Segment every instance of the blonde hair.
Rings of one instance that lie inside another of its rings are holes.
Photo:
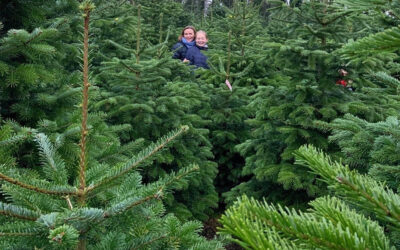
[[[196,34],[201,33],[203,33],[205,36],[207,40],[208,38],[207,33],[203,30],[199,30],[199,32],[198,30]]]

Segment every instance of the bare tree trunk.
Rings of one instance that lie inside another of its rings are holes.
[[[195,9],[196,7],[195,11],[196,15],[198,13],[200,13],[199,6],[199,0],[195,0]]]
[[[204,17],[206,17],[208,13],[208,10],[211,5],[213,1],[214,0],[204,0]]]

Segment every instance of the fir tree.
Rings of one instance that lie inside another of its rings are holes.
[[[306,143],[311,143],[330,152],[337,152],[335,145],[330,145],[328,141],[329,133],[321,126],[321,122],[328,122],[349,112],[358,114],[368,110],[369,116],[375,118],[380,114],[374,109],[369,109],[365,103],[355,94],[350,90],[334,83],[340,78],[338,71],[346,63],[337,52],[350,37],[360,35],[361,30],[355,30],[350,35],[348,31],[353,28],[356,21],[350,12],[343,11],[331,1],[311,1],[303,3],[299,6],[288,6],[281,3],[269,14],[267,30],[270,35],[268,40],[261,46],[265,52],[259,62],[270,70],[265,70],[264,78],[259,79],[261,83],[249,106],[249,110],[255,110],[255,118],[248,121],[253,128],[251,138],[236,147],[246,159],[246,165],[243,170],[244,175],[250,176],[251,180],[232,190],[232,194],[243,193],[259,198],[268,194],[268,199],[289,204],[303,204],[308,198],[324,194],[324,184],[316,180],[315,176],[309,174],[304,167],[294,164],[293,152]],[[278,186],[282,186],[286,191],[276,191]],[[296,190],[301,192],[292,192]]]
[[[369,171],[380,180],[390,183],[390,187],[397,189],[397,185],[388,172],[393,166],[398,164],[395,158],[395,147],[389,145],[396,142],[395,128],[398,117],[398,91],[399,81],[395,78],[398,74],[398,65],[396,61],[397,56],[395,52],[400,48],[397,43],[399,35],[399,28],[388,28],[381,32],[348,43],[338,52],[353,65],[357,65],[361,76],[359,80],[363,85],[356,94],[363,103],[368,104],[368,108],[354,116],[349,114],[342,119],[335,119],[330,125],[326,124],[327,128],[332,130],[333,135],[329,139],[339,144],[345,160],[350,166],[365,172]],[[367,5],[378,10],[389,9],[388,14],[393,22],[397,22],[396,11],[391,14],[391,9],[399,4],[397,0],[392,3],[378,2],[373,4],[369,2],[356,6],[344,1],[350,11],[357,13],[365,11]],[[377,12],[374,20],[385,19],[388,17]],[[387,170],[378,164],[389,165]],[[353,103],[354,108],[360,107],[359,103]],[[387,55],[386,59],[380,56]]]
[[[356,249],[370,247],[378,249],[395,249],[398,245],[398,229],[399,225],[398,208],[399,197],[393,190],[398,189],[396,146],[397,117],[387,117],[391,115],[397,116],[398,104],[397,90],[399,81],[387,73],[396,73],[396,63],[385,65],[380,57],[379,52],[391,52],[396,50],[394,43],[396,30],[391,29],[350,43],[338,51],[338,55],[344,55],[363,74],[357,79],[359,88],[354,94],[357,98],[350,101],[346,110],[360,117],[348,114],[342,119],[336,119],[329,124],[319,122],[315,124],[320,128],[331,129],[333,133],[329,140],[338,143],[344,157],[343,161],[364,172],[368,171],[369,175],[361,175],[340,163],[334,163],[328,157],[311,147],[302,147],[297,153],[297,164],[308,166],[313,172],[318,174],[341,199],[326,197],[322,197],[310,203],[311,209],[308,213],[292,210],[245,198],[229,210],[222,220],[224,224],[223,232],[228,232],[236,237],[236,241],[245,247],[284,248],[294,249],[315,247],[331,249],[346,244],[354,244],[345,248]],[[356,65],[363,60],[375,61],[376,69],[384,69],[385,72],[373,73],[367,62],[366,66]],[[356,6],[351,3],[346,10],[351,12],[364,7],[362,3]],[[375,239],[369,238],[371,230],[377,230],[373,235],[381,235]],[[368,47],[372,48],[367,56],[361,51]],[[386,182],[387,186],[376,181],[377,179]],[[361,212],[374,220],[366,219]],[[340,239],[339,234],[348,238]],[[338,233],[346,230],[346,234]],[[242,225],[241,230],[236,225]],[[369,79],[365,83],[362,79]],[[248,237],[250,232],[253,237]],[[356,208],[356,211],[348,208]],[[358,118],[362,117],[368,121]]]
[[[97,109],[108,113],[108,121],[112,124],[129,124],[136,129],[121,135],[124,141],[134,140],[143,137],[146,145],[168,131],[179,128],[183,124],[187,124],[190,128],[182,143],[174,143],[169,149],[162,152],[157,156],[155,163],[144,172],[145,181],[152,181],[172,171],[176,171],[190,162],[200,165],[200,177],[189,184],[185,189],[166,199],[168,210],[173,212],[181,218],[194,218],[205,220],[213,213],[212,208],[216,206],[218,197],[213,184],[213,180],[216,174],[216,166],[210,159],[212,158],[211,147],[208,137],[208,132],[204,127],[205,123],[196,112],[203,102],[207,102],[208,99],[195,83],[191,82],[193,78],[188,68],[180,62],[172,59],[169,51],[168,36],[164,37],[161,43],[153,43],[145,37],[159,37],[146,20],[143,16],[141,4],[127,8],[138,13],[134,16],[123,8],[119,11],[118,17],[112,16],[100,19],[94,24],[99,26],[106,32],[97,34],[96,39],[106,41],[106,46],[102,46],[101,55],[102,65],[95,69],[100,72],[97,78],[103,88],[101,93],[102,99],[95,105]],[[105,40],[111,33],[114,41]],[[129,29],[121,34],[120,29]]]
[[[1,128],[1,154],[5,156],[2,161],[0,178],[3,182],[1,188],[7,199],[0,203],[0,212],[3,216],[0,237],[0,244],[3,249],[49,248],[69,249],[73,248],[82,249],[144,248],[161,249],[172,247],[183,249],[221,249],[221,244],[215,241],[206,241],[197,234],[201,224],[194,222],[181,223],[174,215],[163,216],[165,212],[160,199],[173,188],[179,189],[187,184],[186,177],[199,168],[194,165],[181,169],[175,173],[171,173],[152,183],[142,184],[141,177],[135,169],[140,165],[146,165],[151,162],[150,158],[189,127],[182,127],[143,149],[134,157],[124,155],[129,151],[134,150],[134,146],[120,148],[119,139],[114,135],[124,127],[109,127],[103,122],[101,115],[89,115],[89,90],[93,88],[89,82],[89,62],[88,58],[89,18],[94,5],[86,0],[81,6],[84,19],[83,74],[81,116],[81,125],[77,128],[73,125],[63,133],[58,132],[59,128],[50,121],[43,121],[44,129],[50,130],[55,129],[50,137],[36,129],[23,128],[11,123]],[[40,167],[35,169],[17,168],[10,159],[11,147],[17,141],[32,140],[37,144],[40,157]],[[70,162],[63,160],[63,153],[58,152],[65,144],[74,141],[79,156],[75,156],[72,166],[67,166]],[[19,133],[13,134],[9,126],[14,126]],[[79,146],[75,143],[80,136]],[[67,171],[70,167],[75,171]],[[106,233],[105,238],[100,233]]]
[[[329,157],[318,151],[312,146],[300,148],[296,153],[296,157],[299,164],[308,166],[314,172],[321,176],[335,194],[344,200],[328,196],[318,198],[310,203],[311,209],[307,212],[302,212],[280,206],[276,206],[244,197],[228,210],[221,220],[223,224],[222,232],[231,234],[236,238],[232,239],[247,249],[308,249],[312,248],[333,249],[364,249],[368,248],[379,249],[396,249],[387,236],[384,229],[377,221],[389,225],[393,230],[398,232],[400,223],[399,208],[400,197],[382,184],[367,176],[362,175],[337,162],[332,162]],[[376,222],[351,208],[353,205],[376,215]]]
[[[0,67],[0,74],[2,75],[0,91],[1,95],[0,104],[1,108],[0,113],[3,119],[12,118],[22,122],[28,125],[33,125],[39,120],[43,118],[54,118],[58,113],[63,112],[72,104],[76,102],[76,93],[80,90],[75,86],[62,84],[65,82],[75,82],[78,76],[77,74],[73,74],[67,75],[55,57],[62,56],[62,52],[57,52],[56,45],[53,41],[56,37],[60,35],[57,29],[50,27],[45,29],[37,28],[30,32],[23,30],[10,29],[0,42],[0,52],[1,56]],[[55,72],[59,72],[59,79],[54,78]]]
[[[212,121],[208,126],[211,132],[211,141],[213,145],[213,152],[218,163],[219,173],[216,184],[219,191],[224,196],[234,186],[242,181],[241,171],[244,164],[244,160],[235,149],[236,145],[245,141],[249,135],[249,126],[244,122],[254,111],[248,108],[249,98],[258,82],[260,76],[263,72],[258,72],[257,62],[260,58],[258,45],[264,38],[257,36],[262,29],[258,14],[258,7],[242,1],[236,1],[232,9],[216,4],[213,16],[209,15],[203,25],[209,36],[209,49],[207,53],[210,70],[196,70],[200,77],[198,81],[203,90],[211,98],[211,102],[204,104],[201,112],[204,119]],[[231,91],[227,84],[231,85]]]

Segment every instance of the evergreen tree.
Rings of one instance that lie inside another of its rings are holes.
[[[347,114],[344,118],[335,120],[331,123],[333,135],[330,138],[330,140],[336,142],[340,147],[344,157],[344,161],[352,167],[364,172],[368,172],[378,180],[386,182],[389,187],[395,190],[399,190],[399,184],[398,182],[399,174],[396,169],[400,163],[397,148],[398,141],[397,137],[398,131],[398,124],[399,122],[397,117],[389,117],[384,121],[376,123],[371,123],[356,117]]]
[[[72,84],[65,85],[64,82],[75,83],[79,75],[73,73],[68,75],[55,57],[62,57],[64,51],[58,52],[54,41],[60,34],[54,26],[47,28],[36,28],[31,32],[21,29],[10,29],[0,42],[0,53],[1,57],[0,66],[0,73],[2,77],[0,81],[0,114],[3,119],[12,118],[31,126],[35,124],[41,119],[54,117],[61,112],[66,112],[66,109],[76,102],[76,93],[80,90]],[[59,74],[58,79],[53,76],[57,73]]]
[[[124,126],[109,127],[102,120],[101,114],[88,115],[89,89],[93,89],[89,83],[89,62],[88,58],[89,18],[94,5],[86,0],[81,6],[84,19],[83,74],[82,98],[80,126],[69,123],[69,128],[62,133],[56,123],[46,120],[40,122],[43,130],[52,131],[50,137],[39,130],[20,127],[16,124],[10,123],[0,128],[1,144],[0,155],[5,156],[1,161],[1,178],[3,182],[1,188],[7,200],[0,202],[1,225],[0,244],[2,249],[53,248],[62,249],[100,249],[127,249],[136,248],[159,249],[171,248],[188,249],[222,249],[221,243],[214,241],[206,241],[197,235],[201,225],[196,222],[181,223],[174,215],[164,216],[165,211],[160,199],[173,188],[177,189],[187,185],[187,176],[199,168],[195,165],[183,168],[154,182],[143,184],[140,176],[136,170],[139,165],[148,165],[152,156],[189,128],[182,127],[143,149],[134,157],[126,155],[140,147],[140,141],[122,147],[116,134],[125,129]],[[37,144],[40,157],[40,166],[33,169],[21,168],[16,166],[10,155],[16,142],[25,140],[33,141]],[[63,159],[66,152],[61,151],[68,144],[76,149],[69,153],[77,156]],[[80,144],[75,144],[80,136]],[[12,125],[17,133],[12,132]]]
[[[352,167],[364,172],[369,172],[382,181],[387,181],[392,188],[397,188],[387,171],[378,174],[378,167],[374,164],[397,164],[395,160],[390,160],[388,153],[393,147],[384,147],[387,143],[381,144],[386,140],[392,141],[396,138],[391,136],[394,132],[391,124],[395,124],[398,116],[398,87],[399,81],[394,77],[398,75],[398,65],[396,61],[398,57],[395,52],[399,47],[397,43],[399,35],[399,28],[388,28],[382,31],[348,43],[338,51],[359,73],[359,78],[355,80],[359,82],[360,87],[355,94],[360,100],[351,104],[353,110],[357,109],[361,111],[355,116],[348,114],[342,119],[335,119],[331,124],[322,124],[334,134],[329,139],[337,143],[342,151],[345,162]],[[356,4],[345,1],[339,1],[347,6],[347,10],[358,15],[365,12],[372,16],[373,20],[383,23],[389,18],[392,25],[399,21],[396,17],[396,10],[391,14],[394,7],[398,5],[398,0],[391,3],[381,2],[372,3],[368,2]],[[368,105],[368,109],[361,107],[360,101]],[[382,10],[388,10],[387,15],[381,15]],[[366,12],[369,8],[373,10]]]
[[[338,151],[335,145],[329,144],[328,139],[329,134],[325,127],[321,125],[349,112],[355,114],[369,113],[368,119],[375,119],[379,114],[375,108],[368,108],[368,104],[349,89],[334,83],[341,77],[338,72],[344,66],[346,61],[337,52],[346,41],[365,32],[360,28],[354,29],[356,20],[349,11],[341,11],[340,6],[335,5],[333,1],[308,1],[303,3],[298,7],[279,3],[268,17],[269,22],[267,28],[270,35],[269,40],[260,46],[265,50],[260,64],[267,68],[255,95],[252,96],[252,101],[249,105],[249,110],[255,110],[255,118],[248,121],[253,128],[251,138],[236,147],[246,159],[246,165],[243,170],[243,174],[249,176],[251,180],[238,186],[231,191],[233,195],[244,193],[259,198],[268,195],[267,200],[300,205],[312,197],[318,196],[324,193],[324,184],[316,180],[315,176],[308,173],[304,167],[294,164],[293,152],[306,143],[310,143],[333,153]],[[288,191],[281,191],[280,186]],[[346,68],[349,72],[353,72],[350,68]]]
[[[218,198],[213,183],[216,173],[216,164],[210,160],[213,157],[207,131],[204,127],[205,123],[197,113],[202,104],[208,102],[208,98],[193,81],[193,77],[187,66],[178,61],[171,58],[168,36],[159,43],[157,31],[143,16],[141,5],[125,6],[118,11],[112,10],[119,15],[114,17],[112,13],[105,13],[111,15],[95,21],[94,26],[102,29],[95,35],[100,49],[98,59],[103,62],[95,70],[99,72],[97,80],[102,88],[102,99],[95,105],[97,109],[107,113],[107,119],[112,124],[130,124],[135,129],[121,135],[124,142],[143,138],[146,145],[168,131],[179,128],[183,123],[191,127],[180,143],[175,143],[168,149],[158,154],[154,164],[143,172],[145,181],[153,181],[190,163],[197,163],[200,167],[200,176],[189,183],[185,189],[166,198],[167,209],[181,218],[195,218],[204,220],[214,213],[211,207],[216,207]],[[154,44],[147,37],[158,38]],[[107,39],[111,33],[113,41]],[[132,11],[137,14],[133,16]]]
[[[397,67],[394,54],[389,58],[393,63],[385,64],[386,58],[380,57],[380,53],[391,53],[398,49],[396,42],[398,32],[395,27],[356,41],[351,41],[337,52],[351,62],[354,68],[359,70],[358,87],[353,100],[349,101],[347,111],[357,115],[346,114],[343,119],[335,119],[332,123],[316,122],[317,127],[332,131],[333,135],[328,139],[337,143],[342,152],[343,162],[370,175],[362,175],[339,163],[331,161],[328,157],[311,147],[302,147],[296,154],[297,164],[306,166],[322,177],[336,196],[341,198],[322,197],[310,203],[311,208],[309,212],[300,212],[279,206],[270,205],[266,202],[258,202],[253,199],[244,198],[228,211],[222,220],[224,225],[223,232],[232,234],[236,237],[235,241],[247,248],[287,248],[294,249],[315,247],[329,249],[348,244],[345,248],[358,249],[372,248],[377,249],[394,249],[399,247],[399,217],[398,205],[399,201],[398,190],[397,135],[398,111],[398,80],[389,74],[396,75]],[[339,1],[348,3],[346,10],[353,13],[361,10],[369,14],[368,9],[374,9],[372,3],[355,3],[347,1]],[[397,2],[383,2],[375,2],[378,10],[389,10],[383,18],[390,16],[390,7],[396,6]],[[386,70],[375,74],[373,70]],[[371,235],[380,235],[372,240]],[[383,181],[385,185],[376,181]],[[382,18],[381,13],[376,14]],[[375,233],[370,232],[377,229]]]
[[[201,112],[204,119],[212,121],[208,126],[211,132],[211,141],[213,145],[213,152],[218,163],[219,172],[216,183],[219,193],[226,197],[226,193],[234,186],[238,185],[243,179],[241,173],[244,164],[244,160],[235,149],[236,145],[245,141],[249,136],[249,127],[245,122],[254,111],[248,108],[249,97],[254,91],[254,86],[258,84],[264,71],[258,71],[257,63],[260,58],[258,45],[265,39],[258,35],[262,29],[258,13],[258,6],[248,4],[244,1],[236,1],[232,9],[217,5],[211,10],[215,13],[208,16],[202,27],[207,31],[209,38],[209,49],[207,53],[210,70],[196,70],[200,77],[198,81],[205,93],[211,98],[211,102],[204,104]],[[230,200],[229,196],[223,199]]]
[[[338,144],[343,154],[345,161],[352,167],[371,174],[380,180],[389,182],[391,188],[397,189],[397,185],[388,172],[391,166],[385,171],[383,166],[378,167],[379,164],[388,165],[397,165],[395,150],[395,146],[389,146],[396,142],[396,123],[398,118],[399,102],[398,92],[399,82],[396,78],[398,74],[398,65],[396,61],[398,57],[395,52],[399,49],[398,43],[400,31],[398,28],[388,28],[381,32],[350,42],[339,51],[350,63],[358,66],[360,72],[360,82],[365,79],[366,84],[357,91],[357,95],[362,102],[368,104],[368,109],[354,116],[349,114],[342,119],[335,119],[332,123],[324,125],[334,133],[329,139]],[[373,5],[368,2],[369,6],[379,10],[388,9],[390,14],[392,8],[398,5],[398,0],[392,3],[378,2]],[[366,10],[366,5],[361,4],[357,6],[349,4],[349,10],[355,13]],[[399,22],[394,13],[391,17],[393,23]],[[385,20],[388,16],[379,14],[377,20],[381,19]],[[354,103],[354,107],[359,107],[358,103]],[[371,116],[372,112],[378,115]],[[383,59],[381,55],[387,55]]]
[[[297,163],[308,166],[313,172],[318,174],[328,185],[333,192],[342,199],[327,196],[318,198],[310,203],[311,209],[307,212],[297,211],[286,207],[270,205],[266,201],[261,202],[245,197],[241,199],[225,213],[221,220],[223,224],[222,232],[231,234],[236,238],[232,239],[247,249],[308,249],[312,248],[329,249],[365,249],[369,248],[376,249],[396,249],[388,238],[382,225],[387,225],[394,231],[398,232],[400,227],[400,197],[381,183],[368,176],[362,175],[337,162],[333,162],[327,156],[310,146],[299,149],[296,153]],[[368,211],[376,216],[374,220],[363,215],[352,208],[353,206]]]

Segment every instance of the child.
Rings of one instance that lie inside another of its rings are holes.
[[[205,50],[209,49],[208,48],[207,44],[208,40],[207,35],[205,31],[199,30],[196,34],[196,40],[195,38],[196,45],[188,49],[186,56],[183,62],[190,62],[190,65],[195,65],[196,67],[200,67],[208,69],[209,67],[207,63],[207,56],[206,56],[200,51]]]

